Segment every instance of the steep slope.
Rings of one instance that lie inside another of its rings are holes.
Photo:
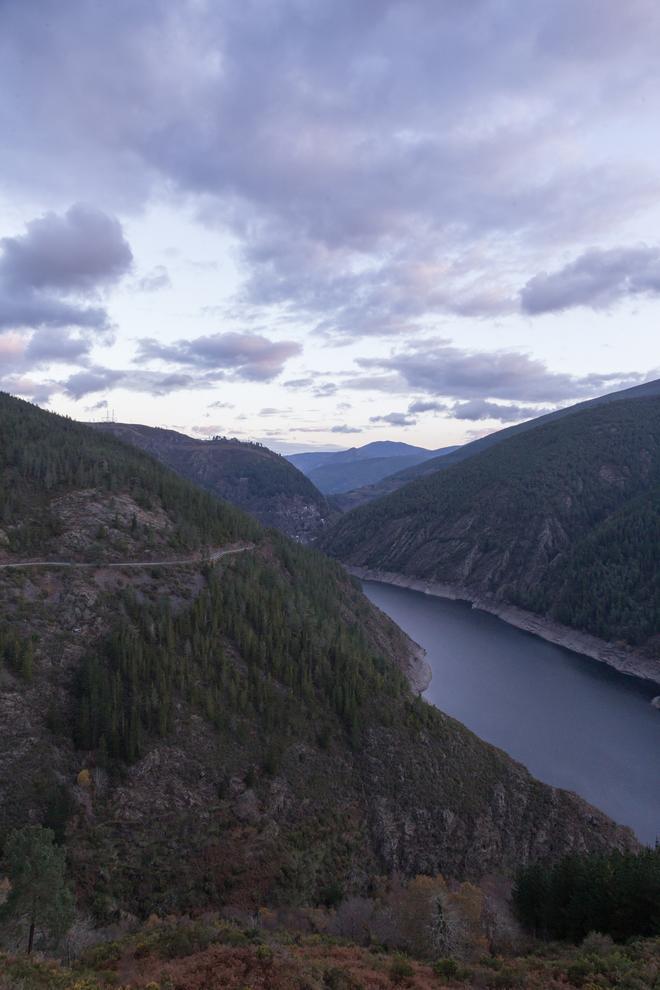
[[[342,511],[347,511],[396,491],[404,485],[419,478],[427,476],[461,462],[510,438],[571,415],[582,410],[618,401],[639,398],[652,398],[660,396],[660,379],[612,393],[609,393],[503,429],[456,448],[446,448],[442,455],[427,459],[403,470],[394,472],[375,484],[368,484],[363,487],[348,491],[334,499],[334,505]]]
[[[318,455],[312,455],[313,459],[308,462],[294,460],[306,455],[294,455],[290,459],[299,465],[318,489],[328,495],[346,492],[354,488],[375,483],[387,476],[454,450],[456,447],[449,447],[442,451],[429,450],[398,442],[382,441],[368,444],[361,447],[328,454],[319,462]]]
[[[306,477],[283,457],[260,445],[223,438],[208,440],[195,439],[175,431],[141,425],[101,422],[89,425],[102,432],[110,433],[152,455],[181,476],[250,513],[264,525],[273,527],[302,542],[311,542],[324,527],[331,513],[324,497]]]
[[[566,624],[608,640],[622,640],[660,658],[660,577],[657,556],[660,503],[660,397],[626,399],[588,407],[507,439],[465,461],[411,483],[392,494],[343,516],[327,536],[326,549],[352,564],[453,585],[550,616]]]
[[[0,833],[27,822],[49,824],[65,842],[79,898],[101,920],[127,909],[143,915],[229,903],[253,909],[260,904],[314,903],[332,883],[351,893],[365,891],[375,876],[395,871],[469,877],[564,853],[635,845],[630,835],[573,795],[539,784],[524,768],[415,696],[404,675],[419,674],[418,652],[398,628],[372,607],[339,565],[274,533],[172,474],[156,461],[106,435],[0,394],[0,462],[4,484],[0,504],[4,541],[0,578]],[[221,544],[243,550],[214,562],[209,551]],[[60,565],[20,566],[25,557],[56,560]]]

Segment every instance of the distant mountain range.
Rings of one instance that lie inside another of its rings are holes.
[[[172,430],[134,424],[100,422],[89,425],[102,432],[110,433],[152,455],[183,477],[248,512],[266,526],[272,526],[301,542],[312,542],[332,515],[327,501],[308,478],[284,457],[261,445],[224,438],[206,440],[196,439]]]
[[[312,452],[289,455],[288,460],[305,473],[320,491],[328,495],[341,493],[375,483],[388,476],[458,449],[451,447],[433,450],[393,441],[376,441],[360,447],[354,447],[344,451]]]
[[[325,536],[324,548],[353,565],[456,586],[507,602],[609,641],[622,641],[660,658],[660,381],[575,406],[499,432],[412,470],[422,476],[406,483],[412,472],[397,476],[398,490],[343,515]]]

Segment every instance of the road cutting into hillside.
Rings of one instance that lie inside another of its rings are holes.
[[[120,568],[164,567],[185,566],[212,563],[226,556],[254,549],[254,544],[243,544],[238,546],[233,545],[212,550],[205,554],[198,554],[192,557],[163,560],[133,560],[106,562],[87,562],[35,560],[16,561],[0,563],[0,569],[15,569],[41,567],[98,569],[105,568]]]

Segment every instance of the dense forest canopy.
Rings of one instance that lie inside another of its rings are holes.
[[[634,645],[651,644],[660,631],[660,572],[657,566],[658,514],[660,510],[660,397],[621,400],[581,410],[508,439],[466,461],[409,484],[389,496],[345,514],[329,532],[324,545],[330,552],[356,565],[400,573],[434,581],[459,584],[548,615],[607,639],[621,639]]]
[[[51,500],[72,490],[95,489],[106,495],[127,491],[138,505],[148,508],[157,503],[166,512],[173,524],[177,541],[181,547],[195,547],[205,543],[218,545],[239,538],[255,538],[259,528],[241,513],[163,468],[158,462],[110,435],[100,435],[88,427],[66,418],[46,413],[28,403],[0,392],[0,527],[6,534],[12,550],[30,552],[40,547],[48,537],[57,534],[58,524],[50,509]]]

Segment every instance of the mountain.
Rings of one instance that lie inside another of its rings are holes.
[[[345,451],[292,455],[288,458],[304,472],[320,491],[326,494],[342,493],[361,486],[376,483],[386,476],[457,449],[449,446],[442,451],[425,449],[400,442],[378,441],[356,448],[351,448]]]
[[[49,825],[64,844],[79,903],[100,923],[129,912],[144,916],[230,905],[252,911],[262,905],[315,904],[329,896],[365,893],[379,875],[424,873],[471,879],[494,871],[511,874],[523,861],[554,860],[566,852],[636,847],[632,836],[574,795],[542,784],[516,763],[422,700],[408,684],[424,674],[418,648],[369,602],[337,563],[280,535],[177,476],[155,459],[103,430],[92,429],[0,393],[0,836],[27,823]]]
[[[340,518],[325,538],[325,548],[351,564],[459,587],[467,598],[479,594],[518,606],[609,641],[622,641],[660,660],[660,572],[657,555],[660,544],[660,396],[648,390],[639,397],[588,404],[508,437],[466,459],[408,484],[388,496],[354,510]]]
[[[133,424],[101,422],[90,424],[97,430],[112,434],[152,455],[183,477],[250,513],[264,525],[274,527],[300,542],[312,542],[331,517],[331,511],[324,497],[306,477],[284,457],[259,444],[218,437],[208,440],[195,439],[172,430]]]
[[[468,459],[478,453],[494,446],[509,438],[570,415],[577,411],[612,402],[637,398],[651,398],[660,396],[660,379],[603,395],[503,429],[456,448],[445,448],[445,454],[421,461],[417,464],[392,473],[378,482],[347,491],[333,500],[334,506],[344,512],[393,492],[409,482]]]

